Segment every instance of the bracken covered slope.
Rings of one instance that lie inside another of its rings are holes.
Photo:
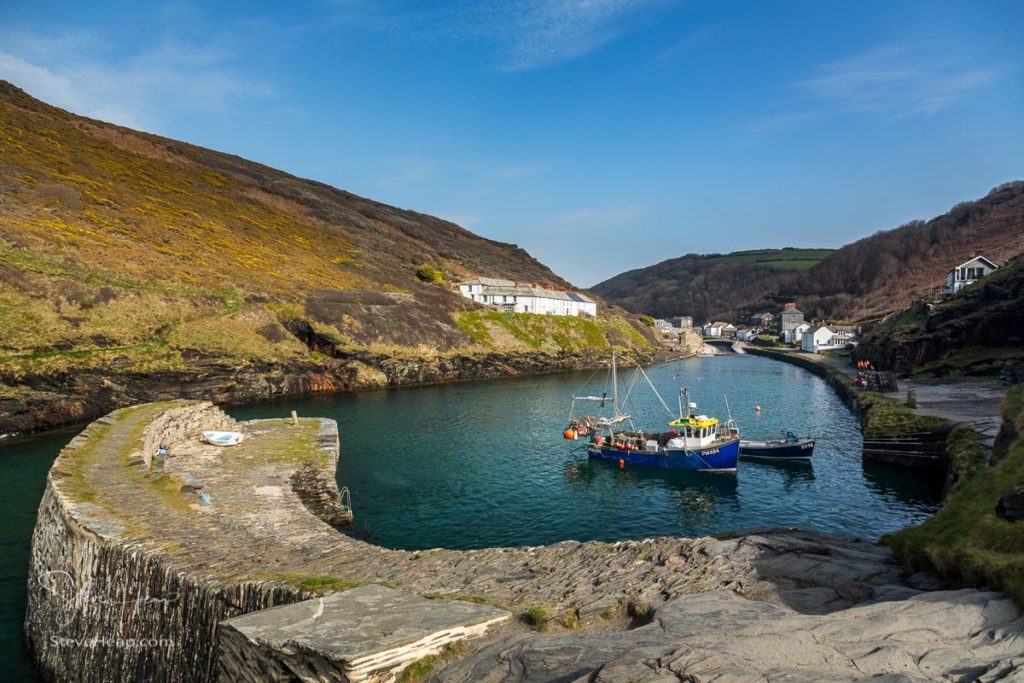
[[[1024,255],[1011,260],[995,273],[963,289],[955,295],[934,304],[919,302],[871,327],[856,350],[857,358],[871,361],[876,367],[924,376],[997,375],[1005,365],[1024,365]]]
[[[743,313],[774,308],[793,300],[809,316],[832,319],[859,320],[898,310],[942,286],[947,271],[979,253],[1000,264],[1024,251],[1024,182],[1017,181],[998,186],[982,199],[960,203],[945,214],[928,221],[914,221],[896,229],[879,232],[826,255],[806,270],[780,267],[776,264],[728,258],[737,255],[685,256],[611,278],[593,288],[596,293],[633,311],[655,315],[690,314],[701,320],[717,317],[734,318]],[[810,250],[791,250],[799,254]]]
[[[436,366],[440,358],[516,353],[565,355],[603,351],[613,345],[647,347],[649,333],[641,324],[607,313],[595,321],[535,325],[530,335],[481,335],[475,321],[462,319],[479,308],[455,292],[452,282],[471,275],[502,277],[565,289],[569,285],[517,246],[484,239],[448,221],[375,202],[234,156],[80,117],[36,100],[13,85],[0,80],[0,432],[89,417],[130,401],[152,399],[158,387],[209,385],[226,391],[195,396],[238,401],[280,392],[453,379],[517,371],[492,361],[468,372],[459,360]],[[88,399],[80,414],[21,420],[44,404],[60,413],[98,383],[116,397]],[[239,371],[249,373],[251,381],[276,375],[270,386],[232,395]],[[410,375],[383,363],[397,357],[435,363]],[[426,265],[445,273],[444,282],[422,281],[416,275]],[[535,358],[525,362],[531,372],[545,365]],[[501,319],[493,328],[517,324]]]

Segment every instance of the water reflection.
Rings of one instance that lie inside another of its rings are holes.
[[[905,504],[916,506],[937,506],[941,504],[945,478],[945,474],[926,470],[912,470],[885,463],[863,460],[863,471],[865,479],[874,491],[883,496],[896,499]]]
[[[774,474],[782,475],[781,482],[788,490],[794,484],[802,482],[811,482],[815,479],[813,460],[789,460],[757,459],[741,458],[741,466],[744,471],[759,470],[768,477]]]

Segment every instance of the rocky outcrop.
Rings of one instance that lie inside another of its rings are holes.
[[[138,403],[178,399],[203,400],[225,405],[248,403],[301,394],[506,378],[532,374],[542,374],[594,367],[606,361],[606,356],[598,353],[588,354],[531,352],[441,355],[427,358],[399,357],[363,352],[340,352],[332,349],[333,357],[320,364],[281,363],[273,364],[255,362],[242,365],[204,358],[191,359],[188,370],[153,374],[119,371],[115,368],[85,370],[50,376],[5,377],[0,372],[0,384],[19,387],[12,395],[0,396],[0,434],[33,432],[97,418],[113,410]]]
[[[440,654],[447,648],[468,638],[480,637],[492,626],[508,619],[510,615],[506,610],[462,600],[432,600],[381,586],[365,586],[323,597],[242,616],[225,622],[220,626],[220,680],[254,683],[291,680],[360,682],[390,680],[415,661]]]
[[[1018,485],[1006,491],[1000,498],[997,504],[995,512],[1001,518],[1008,521],[1017,522],[1024,521],[1024,485]]]
[[[1024,673],[1020,639],[1024,631],[1024,620],[1011,600],[997,593],[966,590],[907,596],[902,590],[880,597],[884,600],[823,616],[799,614],[787,608],[715,592],[684,597],[666,603],[656,610],[652,622],[634,630],[611,634],[551,637],[521,636],[500,641],[445,669],[434,679],[440,683],[501,682],[570,680],[609,683],[736,680],[859,681],[873,678],[904,681],[969,680],[985,681],[1018,680]]]

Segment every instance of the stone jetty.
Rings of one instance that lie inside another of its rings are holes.
[[[942,591],[927,577],[907,576],[885,548],[843,537],[786,529],[753,530],[723,539],[660,538],[614,543],[568,541],[544,547],[408,551],[380,548],[341,534],[335,468],[340,453],[335,422],[308,418],[236,422],[209,403],[173,401],[118,410],[92,424],[61,452],[48,476],[32,546],[25,638],[45,676],[52,680],[295,681],[393,680],[410,663],[442,652],[434,678],[442,681],[667,680],[751,679],[854,680],[881,674],[895,680],[1001,680],[1024,675],[1024,621],[1014,604],[999,594],[972,590]],[[239,447],[221,448],[200,443],[198,434],[209,429],[234,429],[246,435]]]

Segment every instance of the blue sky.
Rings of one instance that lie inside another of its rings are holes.
[[[456,2],[336,0],[310,3],[246,2],[197,3],[41,2],[0,4],[0,77],[71,111],[230,152],[388,203],[448,218],[484,236],[520,245],[569,280],[586,287],[623,271],[687,253],[788,246],[836,246],[916,218],[929,218],[1010,179],[1024,178],[1024,2],[747,2],[724,0],[544,0]]]

